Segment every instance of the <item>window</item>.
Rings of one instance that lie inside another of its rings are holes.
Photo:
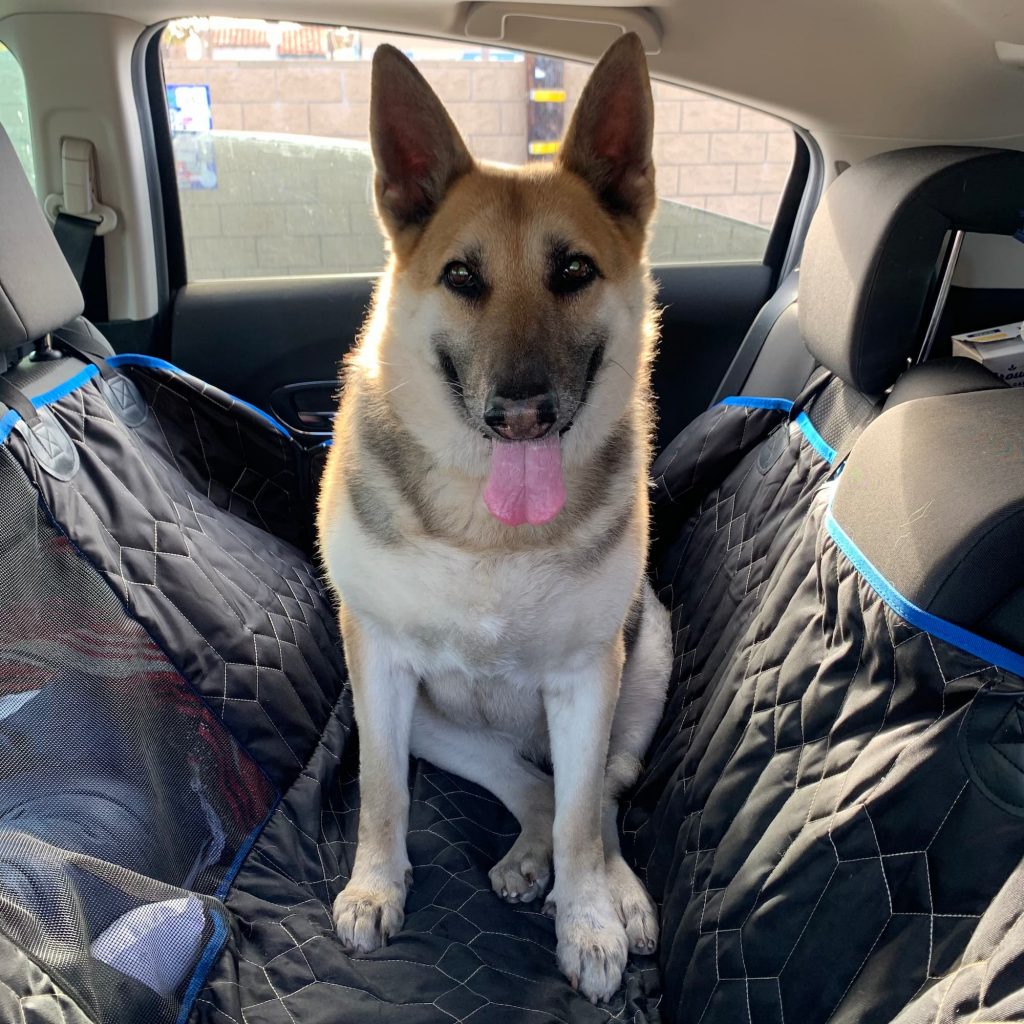
[[[384,40],[399,46],[414,60],[444,102],[477,158],[514,164],[551,159],[590,69],[586,64],[464,43],[329,27],[222,18],[171,21],[161,40],[189,279],[376,272],[386,263],[385,248],[373,209],[368,125],[370,62],[375,47]],[[675,85],[655,83],[655,157],[659,203],[649,251],[654,264],[761,260],[794,157],[794,134],[787,124],[764,114]]]
[[[27,98],[23,73],[13,54],[0,42],[0,122],[13,144],[30,182],[35,186],[35,175],[31,144]]]

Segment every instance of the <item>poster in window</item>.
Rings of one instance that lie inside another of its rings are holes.
[[[178,189],[215,189],[217,185],[216,159],[214,150],[212,109],[209,86],[202,84],[168,84],[166,88],[171,132],[173,139]]]

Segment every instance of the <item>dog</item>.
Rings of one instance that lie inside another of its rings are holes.
[[[634,781],[663,708],[672,657],[669,618],[645,577],[649,524],[648,476],[653,418],[649,379],[658,326],[644,245],[655,199],[652,147],[653,105],[643,46],[631,33],[614,42],[591,73],[554,164],[510,169],[476,164],[443,106],[414,65],[390,45],[374,51],[370,120],[377,210],[392,252],[361,335],[343,367],[341,400],[318,507],[319,544],[327,576],[336,593],[359,733],[361,802],[357,850],[350,880],[332,907],[337,934],[349,952],[371,952],[401,929],[411,872],[406,847],[409,753],[477,783],[501,800],[522,826],[515,844],[489,874],[494,891],[513,904],[539,899],[554,879],[544,910],[555,917],[558,962],[572,984],[593,1001],[610,999],[620,984],[628,953],[651,954],[659,937],[656,906],[619,851],[617,800]]]

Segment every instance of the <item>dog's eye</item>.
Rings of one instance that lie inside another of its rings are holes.
[[[585,257],[579,256],[573,256],[566,260],[562,270],[563,276],[568,280],[576,282],[580,282],[589,280],[593,277],[595,268],[592,262]]]
[[[579,290],[591,282],[597,275],[597,269],[592,260],[582,254],[572,254],[564,257],[556,266],[551,284],[552,290],[558,293],[569,293]]]
[[[465,263],[454,261],[446,265],[443,274],[444,280],[449,287],[460,290],[472,287],[476,283],[473,273]]]

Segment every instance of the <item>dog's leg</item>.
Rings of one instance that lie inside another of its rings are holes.
[[[517,819],[521,827],[520,835],[509,851],[491,870],[489,876],[494,891],[509,903],[530,902],[544,893],[550,879],[554,796],[552,778],[519,755],[509,738],[490,729],[471,729],[457,724],[438,713],[421,697],[415,707],[411,743],[412,753],[482,786],[499,799]]]
[[[629,946],[609,890],[602,839],[602,794],[609,739],[624,660],[621,635],[613,646],[598,656],[599,660],[576,671],[549,675],[544,682],[544,699],[554,771],[556,809],[553,832],[555,880],[549,904],[555,907],[558,960],[564,973],[593,1001],[610,999],[620,984]]]
[[[641,761],[663,712],[665,693],[671,671],[672,653],[670,618],[668,612],[658,601],[649,583],[645,582],[641,618],[635,643],[626,661],[612,728],[608,762],[605,776],[603,828],[606,869],[613,902],[626,931],[631,953],[649,956],[656,949],[659,931],[657,909],[645,887],[622,856],[617,823],[620,796],[636,782],[641,769]]]
[[[617,800],[613,799],[605,807],[603,815],[603,828],[606,872],[613,903],[619,918],[625,928],[630,952],[640,955],[652,955],[657,947],[659,932],[657,908],[643,884],[622,856],[619,841],[617,818],[619,809]]]
[[[419,681],[410,668],[396,663],[385,642],[364,630],[351,615],[341,612],[341,626],[352,686],[359,737],[360,769],[360,806],[357,849],[351,879],[332,907],[337,936],[348,950],[368,953],[382,945],[401,928],[404,918],[404,903],[411,876],[406,844],[409,802],[408,776],[410,724]]]

